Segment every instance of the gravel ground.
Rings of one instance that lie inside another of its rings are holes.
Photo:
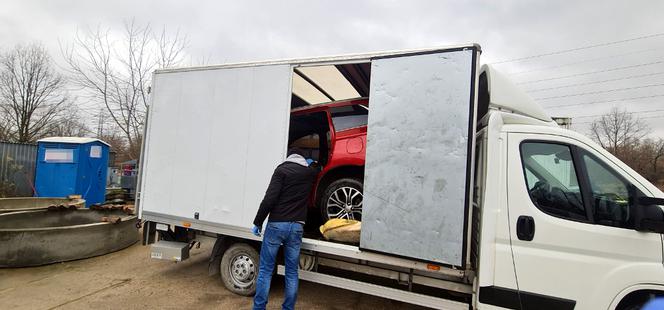
[[[192,249],[190,259],[180,263],[153,260],[149,258],[149,247],[142,246],[138,243],[124,250],[99,257],[38,267],[5,269],[0,269],[0,309],[184,309],[251,309],[252,298],[235,295],[224,288],[218,276],[207,276],[207,262],[213,244],[206,240],[199,249]],[[330,287],[308,282],[301,281],[297,309],[414,309],[414,307],[403,303]],[[277,276],[273,282],[268,309],[279,309],[283,298],[283,277]]]

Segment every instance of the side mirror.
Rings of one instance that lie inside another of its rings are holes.
[[[646,197],[639,197],[638,200],[638,204],[641,205],[649,206],[650,205],[657,205],[664,206],[664,198]]]
[[[664,198],[646,197],[638,197],[636,207],[634,211],[635,229],[638,231],[649,232],[664,233],[664,211],[662,208],[664,205]]]

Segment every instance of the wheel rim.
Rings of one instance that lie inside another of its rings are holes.
[[[251,257],[245,254],[240,254],[233,257],[229,266],[229,271],[231,279],[235,286],[242,288],[246,288],[251,286],[254,281],[256,277],[256,266],[254,262]]]
[[[358,189],[351,187],[340,187],[333,192],[328,198],[326,204],[326,212],[329,219],[336,218],[360,220],[361,218],[362,210],[363,194]]]

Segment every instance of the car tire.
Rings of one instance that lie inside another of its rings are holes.
[[[319,202],[319,209],[321,212],[321,219],[325,222],[333,218],[343,218],[348,219],[361,220],[363,193],[363,184],[361,180],[354,178],[341,178],[329,184],[324,191]]]
[[[251,296],[255,294],[259,267],[259,254],[257,250],[248,244],[242,243],[236,243],[229,247],[223,254],[220,264],[220,271],[221,279],[225,287],[230,291],[236,294],[244,296]]]

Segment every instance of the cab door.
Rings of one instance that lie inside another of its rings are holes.
[[[661,235],[654,233],[645,233],[634,230],[632,197],[638,191],[644,190],[627,173],[612,165],[610,160],[583,143],[570,138],[552,135],[509,133],[508,138],[508,201],[511,241],[516,273],[520,306],[525,309],[606,309],[620,291],[645,279],[664,280]]]

